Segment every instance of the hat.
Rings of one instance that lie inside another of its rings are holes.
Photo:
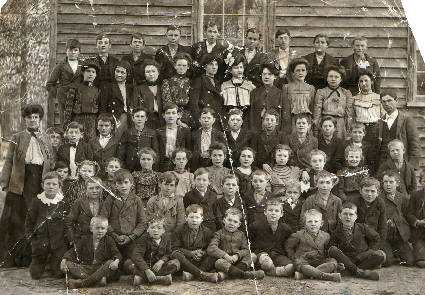
[[[76,48],[81,49],[81,45],[79,41],[76,39],[68,39],[66,43],[66,49],[72,49]]]
[[[89,68],[94,68],[96,71],[96,73],[99,73],[100,69],[99,65],[95,58],[87,58],[82,64],[82,70],[83,72]]]
[[[39,114],[40,119],[42,119],[44,114],[44,110],[42,106],[38,104],[27,104],[29,105],[24,105],[21,110],[22,116],[23,117],[25,118],[26,117],[33,114]]]

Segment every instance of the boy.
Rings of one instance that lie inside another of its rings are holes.
[[[251,173],[251,185],[241,196],[247,209],[247,221],[248,225],[252,224],[253,222],[258,220],[265,219],[264,212],[264,207],[267,202],[267,200],[271,198],[271,193],[266,191],[266,187],[269,185],[268,174],[263,170],[257,170]]]
[[[96,47],[97,53],[95,57],[95,61],[100,67],[96,77],[95,83],[98,88],[103,92],[105,91],[107,84],[114,82],[114,74],[115,68],[119,61],[119,59],[109,53],[111,48],[111,44],[109,35],[104,34],[99,34],[96,38]]]
[[[101,208],[100,215],[108,218],[110,224],[108,232],[114,239],[117,244],[119,249],[123,256],[123,261],[126,261],[130,256],[133,250],[134,245],[134,241],[144,233],[146,229],[146,218],[143,203],[141,199],[135,195],[133,187],[134,185],[134,178],[128,170],[120,169],[115,174],[116,198],[110,195],[104,201]],[[128,264],[124,263],[124,271],[128,272]]]
[[[202,225],[214,232],[216,231],[216,226],[215,219],[214,210],[213,206],[217,199],[217,195],[212,191],[208,188],[209,184],[209,174],[207,168],[200,168],[195,171],[194,176],[194,182],[195,188],[190,191],[184,196],[183,200],[186,211],[189,206],[193,204],[197,204],[201,206],[203,213],[203,220]]]
[[[332,189],[338,182],[338,178],[333,174],[329,172],[325,171],[320,171],[317,175],[316,179],[317,191],[313,194],[307,198],[302,207],[301,214],[302,215],[308,210],[315,209],[322,213],[323,218],[322,223],[322,231],[329,232],[336,226],[338,215],[341,211],[342,205],[341,199],[331,193]]]
[[[118,279],[117,276],[118,265],[122,257],[112,237],[107,235],[108,226],[108,222],[107,218],[100,216],[91,217],[90,224],[90,230],[93,235],[87,235],[77,242],[75,246],[66,252],[61,261],[61,269],[63,273],[69,275],[67,287],[71,289],[94,286],[98,281],[101,286],[106,286],[107,281]]]
[[[295,57],[296,53],[294,50],[290,50],[290,44],[291,36],[290,31],[286,28],[280,28],[276,31],[275,36],[276,44],[279,46],[271,52],[275,55],[275,60],[278,60],[280,68],[279,78],[275,80],[275,84],[278,88],[282,88],[283,84],[287,84],[288,82],[287,72],[290,61]]]
[[[63,132],[60,128],[56,127],[51,127],[46,130],[46,133],[48,137],[48,141],[51,149],[52,155],[51,154],[52,160],[52,164],[51,162],[52,167],[55,165],[56,155],[59,147],[62,143],[63,136]]]
[[[400,176],[400,184],[398,188],[399,191],[404,194],[410,194],[417,189],[417,182],[415,172],[413,167],[404,157],[405,150],[402,140],[394,139],[388,143],[388,148],[391,159],[387,160],[381,164],[378,170],[377,175],[381,176],[383,171],[388,170],[393,170],[398,172]]]
[[[230,208],[235,208],[244,213],[243,204],[239,192],[238,181],[237,177],[232,174],[224,176],[222,183],[223,193],[222,197],[217,199],[213,206],[214,214],[215,216],[217,229],[223,228],[223,219],[225,216],[226,211]]]
[[[127,62],[130,66],[130,70],[127,74],[127,82],[135,87],[136,85],[140,85],[144,80],[144,76],[141,72],[140,69],[143,63],[146,59],[150,59],[151,57],[143,52],[145,45],[145,41],[143,35],[139,33],[133,33],[130,38],[130,44],[131,52],[128,54],[123,56],[121,60]]]
[[[285,194],[281,197],[281,201],[283,209],[282,221],[290,227],[293,233],[300,230],[301,214],[302,207],[305,199],[301,194],[301,183],[298,181],[293,181],[286,186],[286,190]]]
[[[209,152],[210,146],[218,142],[225,143],[225,139],[223,133],[212,127],[216,121],[214,109],[208,107],[204,107],[201,112],[199,119],[201,126],[198,130],[192,132],[191,139],[191,144],[193,153],[192,158],[192,171],[194,171],[198,168],[202,167],[206,167],[210,163]]]
[[[367,224],[370,228],[378,232],[380,236],[381,241],[385,241],[387,236],[387,228],[386,207],[383,199],[378,197],[380,190],[380,184],[378,180],[374,178],[370,177],[364,177],[360,183],[360,195],[355,195],[351,197],[348,201],[354,203],[357,207],[358,222]]]
[[[311,168],[309,171],[310,191],[315,191],[316,189],[317,179],[317,175],[322,171],[327,171],[323,169],[326,165],[327,157],[326,153],[318,149],[313,149],[309,154],[310,160],[310,164]]]
[[[132,116],[133,126],[132,126],[124,132],[119,143],[117,154],[119,158],[123,161],[125,167],[132,172],[141,170],[139,158],[140,150],[145,147],[152,148],[158,154],[158,138],[155,131],[145,126],[145,124],[148,118],[147,111],[144,107],[139,107],[134,109],[133,108]]]
[[[266,110],[262,118],[262,130],[255,135],[252,140],[252,146],[256,153],[256,157],[255,166],[262,167],[263,164],[271,162],[271,154],[275,146],[284,142],[284,138],[283,134],[279,133],[279,123],[280,117],[278,113],[274,109]]]
[[[343,143],[342,139],[337,136],[337,121],[334,117],[326,116],[321,119],[320,125],[320,135],[318,138],[318,149],[326,153],[326,163],[324,169],[332,173],[336,173],[341,167],[343,163],[343,151],[342,149]]]
[[[382,249],[386,255],[386,263],[382,266],[390,266],[394,264],[396,255],[400,260],[400,264],[407,266],[412,266],[414,263],[413,253],[409,245],[410,235],[410,227],[404,216],[407,210],[408,202],[407,196],[397,191],[397,188],[400,183],[400,178],[398,173],[392,170],[382,171],[382,179],[383,195],[380,196],[384,200],[388,229],[386,239],[381,241]]]
[[[249,237],[252,242],[252,248],[258,258],[258,262],[261,267],[261,269],[265,271],[267,275],[290,277],[294,272],[294,267],[291,260],[286,255],[284,248],[284,244],[292,233],[291,227],[282,222],[283,210],[280,200],[275,198],[276,199],[267,199],[264,212],[266,219],[256,220],[249,226]]]
[[[231,173],[231,171],[229,168],[223,167],[224,162],[226,158],[227,151],[226,146],[222,143],[217,143],[210,146],[210,151],[209,149],[212,166],[205,168],[208,170],[210,183],[210,189],[217,194],[218,198],[223,194],[222,182],[225,177]]]
[[[51,271],[54,277],[63,277],[60,268],[60,262],[63,255],[67,249],[65,241],[65,224],[64,220],[68,210],[65,204],[63,195],[60,189],[61,184],[59,180],[59,175],[55,172],[48,172],[43,179],[43,186],[44,192],[38,194],[36,198],[32,200],[30,207],[29,207],[25,223],[25,236],[27,240],[31,240],[31,249],[32,261],[30,265],[29,270],[31,277],[36,280],[40,279],[44,272],[50,253],[50,265]]]
[[[354,195],[359,194],[360,190],[360,182],[362,178],[368,175],[368,171],[366,167],[359,166],[362,161],[363,156],[361,147],[354,145],[348,145],[345,149],[345,161],[346,165],[343,169],[339,170],[337,174],[339,178],[337,193],[338,197],[344,202],[351,198]]]
[[[170,285],[172,282],[172,275],[180,269],[180,262],[176,259],[171,259],[172,249],[172,240],[169,234],[165,234],[164,224],[164,220],[159,218],[154,218],[149,220],[148,225],[147,232],[142,235],[136,242],[133,253],[131,257],[132,264],[130,266],[134,275],[133,285],[137,286],[141,284],[142,280],[148,283],[155,284]]]
[[[165,126],[157,130],[158,146],[159,144],[158,152],[159,160],[160,158],[159,168],[161,172],[172,170],[172,164],[171,157],[173,152],[177,147],[184,148],[191,150],[190,139],[190,133],[189,129],[181,127],[177,125],[178,116],[178,109],[177,105],[173,103],[170,103],[163,106],[163,117],[165,121]]]
[[[338,269],[336,260],[332,258],[325,258],[325,249],[328,247],[330,239],[330,235],[320,229],[323,224],[322,215],[317,209],[311,209],[304,212],[305,229],[297,231],[290,236],[286,243],[285,248],[289,258],[291,258],[294,263],[295,269],[295,279],[301,279],[305,276],[317,279],[339,282],[341,281],[341,277],[340,273],[333,273]],[[339,266],[340,270],[343,266]]]
[[[331,234],[330,247],[328,251],[329,256],[336,259],[339,263],[343,263],[346,270],[358,277],[373,280],[379,280],[379,273],[371,270],[380,266],[385,260],[385,255],[382,250],[378,250],[380,241],[379,234],[365,224],[356,222],[357,216],[357,206],[349,202],[345,202],[339,215],[340,222]]]
[[[197,204],[192,204],[186,208],[186,220],[185,224],[178,227],[175,232],[175,247],[178,249],[172,252],[172,258],[178,259],[183,270],[183,280],[186,281],[192,280],[195,276],[198,280],[217,283],[222,278],[216,273],[209,272],[214,269],[215,259],[205,253],[213,235],[212,231],[203,225],[203,208]]]
[[[99,111],[101,100],[101,89],[94,85],[94,81],[99,72],[99,65],[92,61],[88,60],[82,67],[83,81],[77,84],[72,88],[69,89],[67,95],[64,107],[64,125],[67,126],[69,122],[76,121],[83,125],[83,129],[86,139],[90,139],[96,137],[96,119]]]
[[[176,189],[176,195],[182,198],[193,188],[194,182],[194,175],[186,169],[187,164],[192,158],[192,153],[188,150],[184,148],[178,148],[173,151],[172,157],[172,161],[174,165],[174,170],[172,171],[177,178],[178,182]]]
[[[71,178],[76,178],[77,167],[77,163],[78,163],[84,160],[93,160],[94,156],[90,144],[83,140],[82,139],[84,134],[83,131],[83,127],[80,123],[76,122],[70,122],[65,131],[65,136],[68,142],[61,145],[58,150],[57,155],[57,161],[63,161],[69,166],[70,170],[70,174]]]
[[[412,193],[410,198],[406,215],[407,220],[411,226],[412,231],[412,235],[411,240],[413,245],[413,249],[415,261],[416,265],[421,268],[425,268],[425,189],[425,181],[424,172],[421,172],[420,178],[423,189]]]
[[[90,145],[93,152],[93,158],[100,166],[102,173],[105,173],[105,164],[106,160],[112,157],[115,157],[117,153],[119,144],[119,138],[115,133],[115,121],[112,115],[108,113],[103,113],[98,116],[97,121],[97,128],[99,136],[90,140]]]
[[[191,48],[188,46],[184,46],[179,44],[180,39],[181,35],[181,28],[175,25],[171,25],[167,27],[166,35],[168,44],[158,49],[155,56],[155,60],[161,65],[159,81],[170,78],[175,75],[176,71],[175,70],[173,61],[174,57],[177,53],[186,53],[191,57]]]
[[[253,141],[252,134],[248,129],[242,128],[243,122],[243,113],[240,109],[234,108],[228,112],[227,119],[227,127],[224,131],[227,145],[233,163],[237,163],[242,148],[247,146],[251,146],[251,142]]]
[[[263,270],[249,271],[250,267],[255,263],[257,258],[255,254],[249,251],[247,239],[244,233],[237,229],[240,227],[242,220],[242,215],[241,211],[235,208],[229,208],[226,212],[223,221],[224,227],[215,233],[207,249],[207,254],[216,259],[215,264],[215,269],[223,273],[223,277],[229,276],[231,278],[263,279],[265,275]]]

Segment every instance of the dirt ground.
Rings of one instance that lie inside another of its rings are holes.
[[[420,295],[425,294],[425,270],[421,269],[396,266],[388,269],[380,269],[381,280],[377,282],[348,277],[344,277],[341,283],[327,282],[310,280],[296,281],[292,279],[267,277],[263,280],[257,281],[258,289],[258,294],[267,295],[283,294],[288,295],[302,294],[313,295],[364,295],[370,295],[374,294],[383,295]],[[132,287],[130,277],[123,277],[119,282],[111,284],[103,288],[95,288],[76,290],[69,290],[68,294],[113,295],[159,295],[168,294],[185,295],[247,294],[256,294],[254,281],[248,280],[239,280],[227,281],[217,284],[192,281],[184,282],[177,278],[170,287],[156,286],[151,287],[145,286],[138,288]],[[63,295],[67,293],[63,280],[56,280],[48,278],[44,278],[39,281],[34,281],[30,277],[27,269],[11,269],[9,270],[0,270],[0,295],[10,295],[59,294]]]

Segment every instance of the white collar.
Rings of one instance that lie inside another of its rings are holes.
[[[387,121],[391,119],[394,120],[398,117],[399,113],[400,112],[396,109],[394,112],[389,115],[388,114],[387,112],[385,115],[385,121]]]
[[[290,48],[288,47],[284,50],[282,50],[279,46],[278,50],[279,48],[279,52],[289,54],[290,50]]]
[[[112,134],[107,135],[109,136],[104,136],[100,134],[99,133],[99,138],[102,139],[110,139],[112,136]]]
[[[44,191],[43,192],[37,195],[37,198],[44,204],[48,206],[49,206],[52,204],[56,205],[57,204],[61,201],[62,201],[64,197],[62,193],[60,192],[59,191],[53,199],[51,199],[47,198]]]

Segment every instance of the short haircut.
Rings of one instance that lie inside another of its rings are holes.
[[[272,61],[268,61],[270,62],[266,62],[261,65],[261,72],[262,74],[264,69],[268,69],[271,73],[277,77],[279,74],[279,70],[276,66],[276,64]]]
[[[66,49],[70,49],[71,50],[75,48],[76,48],[80,50],[81,50],[81,43],[76,39],[68,39],[66,43]]]
[[[209,176],[209,172],[208,169],[207,169],[203,167],[199,168],[194,172],[194,178],[196,178],[201,175],[208,174]]]
[[[55,134],[60,134],[58,135],[63,136],[64,133],[62,129],[58,127],[50,127],[46,130],[46,134],[50,135]]]
[[[227,180],[231,180],[235,179],[238,185],[239,185],[239,181],[238,177],[235,176],[237,175],[232,174],[228,174],[224,176],[222,181],[222,185],[224,185],[224,184]]]
[[[326,162],[327,158],[327,156],[325,152],[321,150],[317,149],[314,149],[310,151],[309,155],[310,161],[312,157],[316,155],[320,155],[324,158],[324,162]]]
[[[376,75],[369,70],[367,69],[360,69],[358,74],[357,83],[359,83],[360,78],[363,76],[368,76],[371,80],[372,84],[375,81],[376,77]]]
[[[130,39],[130,43],[134,42],[133,41],[133,39],[140,39],[144,42],[142,43],[145,44],[145,40],[143,35],[140,33],[133,33],[132,35],[131,33]]]
[[[176,25],[169,25],[166,30],[167,34],[169,31],[173,31],[176,30],[180,32],[181,35],[181,27]]]
[[[158,162],[157,161],[157,157],[158,158],[157,154],[152,148],[148,147],[145,147],[141,149],[138,153],[139,161],[140,159],[142,154],[148,154],[152,156],[154,163]]]
[[[84,166],[92,166],[94,168],[95,174],[96,176],[100,169],[100,168],[97,162],[96,161],[86,160],[81,161],[83,162],[78,163],[78,171]]]
[[[174,103],[166,103],[163,108],[163,114],[165,114],[165,112],[171,109],[176,109],[177,111],[179,110],[177,105]]]
[[[216,113],[215,110],[213,108],[209,107],[205,107],[200,111],[200,115],[204,114],[208,114],[208,113],[212,115],[214,118]]]
[[[147,118],[148,114],[148,111],[146,107],[142,106],[137,106],[139,107],[134,108],[132,112],[132,116],[133,116],[137,113],[143,111],[145,114]]]
[[[357,213],[357,207],[354,203],[347,201],[348,202],[344,202],[342,205],[342,207],[341,211],[345,208],[352,209],[356,211]]]
[[[366,37],[364,36],[356,36],[358,37],[354,37],[351,42],[351,46],[353,46],[356,40],[357,41],[366,41],[366,42],[368,41]]]
[[[390,96],[391,97],[396,101],[398,100],[397,93],[396,95],[395,91],[387,90],[383,92],[382,91],[380,95],[381,99],[386,96]]]
[[[148,228],[152,225],[158,223],[162,225],[164,227],[165,220],[164,216],[160,215],[157,212],[154,216],[148,219],[147,224]]]
[[[331,121],[333,124],[335,128],[335,132],[336,131],[337,123],[337,119],[336,121],[335,117],[329,116],[325,116],[323,117],[322,118],[320,124],[321,129],[322,127],[324,122],[327,121]]]
[[[110,38],[107,34],[103,33],[100,33],[102,34],[98,34],[96,37],[96,44],[97,42],[97,41],[101,40],[105,38],[109,40],[110,42]]]
[[[43,177],[43,184],[46,180],[51,179],[58,179],[59,184],[61,184],[60,178],[59,174],[55,171],[49,171],[51,172],[47,172]]]
[[[24,106],[23,106],[21,110],[22,117],[24,118],[29,116],[33,114],[38,114],[41,120],[43,118],[44,114],[44,110],[42,106],[38,104],[28,104]]]
[[[331,178],[333,182],[338,180],[338,177],[334,174],[325,170],[321,170],[323,171],[319,171],[316,176],[316,181],[317,183],[320,179],[327,178]]]
[[[288,190],[290,188],[296,188],[300,193],[301,191],[301,182],[299,180],[296,180],[292,181],[287,184],[286,185],[286,190]]]
[[[112,127],[112,130],[115,130],[115,120],[112,114],[110,113],[101,113],[97,118],[97,124],[100,121],[106,122],[110,122]]]
[[[331,44],[330,43],[329,38],[326,34],[320,33],[318,34],[314,37],[313,43],[315,43],[317,39],[322,38],[324,38],[326,41],[327,45]]]
[[[255,27],[251,27],[253,28],[249,28],[246,32],[246,38],[250,32],[251,33],[258,34],[259,38],[260,41],[262,37],[262,36],[261,32]]]
[[[187,160],[190,160],[192,156],[192,152],[189,150],[185,148],[176,148],[172,153],[171,159],[174,160],[178,152],[179,153],[185,153],[186,155]]]
[[[179,183],[179,179],[177,177],[173,172],[169,171],[163,173],[159,176],[159,180],[158,182],[159,184],[166,183],[166,184],[173,183],[176,185]]]
[[[109,158],[104,161],[105,167],[108,165],[109,165],[109,163],[114,161],[119,163],[119,164],[122,169],[123,165],[123,161],[120,159],[116,157],[111,157]]]
[[[327,77],[330,71],[334,71],[340,74],[341,76],[341,83],[343,82],[346,76],[346,71],[344,66],[333,65],[329,65],[325,70],[326,76]]]
[[[192,213],[196,213],[200,212],[202,216],[203,214],[203,207],[198,204],[192,204],[188,206],[185,211],[186,215],[187,216],[188,216]]]
[[[306,220],[308,215],[309,216],[320,216],[320,218],[322,218],[322,214],[319,210],[315,209],[309,209],[304,212],[304,216],[303,217],[305,223]]]
[[[266,116],[266,115],[270,115],[275,116],[277,122],[281,121],[280,120],[280,116],[278,112],[273,108],[269,108],[267,109],[266,109],[263,115],[262,119],[263,121]]]
[[[184,52],[179,52],[178,54],[177,52],[173,59],[174,64],[176,64],[178,60],[186,60],[189,67],[190,67],[190,66],[192,62],[192,60],[189,54]]]
[[[296,67],[301,64],[304,64],[308,71],[310,66],[308,61],[304,58],[294,58],[290,63],[288,68],[290,73],[294,73]]]
[[[69,166],[63,161],[56,161],[54,168],[54,170],[67,168],[69,173]]]
[[[400,174],[396,171],[392,169],[388,169],[383,171],[380,173],[380,178],[383,183],[383,180],[384,176],[393,177],[394,177],[397,183],[400,184],[401,181]]]
[[[288,152],[289,158],[292,155],[293,151],[289,145],[283,144],[278,144],[273,148],[272,153],[272,157],[275,161],[276,156],[276,152],[279,150],[286,150]]]
[[[244,55],[240,53],[236,53],[234,56],[234,61],[232,65],[229,67],[231,68],[236,66],[240,64],[241,63],[243,63],[244,70],[245,70],[247,65],[247,61]]]
[[[380,191],[380,183],[376,178],[367,176],[361,179],[360,184],[360,188],[362,189],[364,187],[375,186],[378,192]]]
[[[233,108],[229,110],[228,114],[228,118],[230,118],[230,116],[235,115],[241,116],[243,119],[243,111],[237,108]]]
[[[100,215],[96,216],[95,216],[91,218],[90,223],[90,227],[93,227],[95,224],[100,223],[108,223],[108,218],[104,216]]]
[[[397,144],[401,144],[404,150],[404,147],[405,149],[404,144],[401,140],[397,139],[395,139],[391,140],[388,144],[388,149],[392,146]]]
[[[362,159],[363,157],[363,151],[361,147],[351,144],[347,146],[344,151],[345,158],[347,158],[350,152],[356,152],[360,153]]]
[[[238,216],[240,222],[241,220],[242,222],[242,213],[239,209],[235,208],[231,208],[227,209],[225,213],[225,217],[223,218],[225,218],[230,215]]]
[[[215,53],[205,53],[201,58],[200,62],[201,66],[205,66],[209,64],[214,61],[215,61],[219,64],[221,63],[222,59]]]
[[[68,124],[66,129],[65,132],[66,134],[69,130],[70,129],[78,129],[81,131],[79,132],[84,132],[84,128],[82,124],[78,122],[74,121],[73,121]]]
[[[266,204],[265,209],[266,209],[270,206],[279,206],[283,212],[283,208],[282,203],[280,199],[276,197],[272,197],[274,198],[269,198],[266,202]]]
[[[266,179],[267,181],[268,177],[268,173],[267,173],[263,170],[262,169],[258,169],[258,170],[253,171],[250,176],[251,181],[254,177],[255,176],[264,176]]]
[[[212,20],[209,20],[206,24],[205,22],[204,29],[207,30],[209,28],[215,27],[215,25],[218,29],[218,26],[216,22]]]
[[[119,182],[123,182],[125,180],[129,180],[133,185],[134,183],[134,178],[129,170],[125,169],[120,169],[116,171],[114,175],[114,181],[115,183]]]
[[[100,177],[95,176],[90,178],[86,181],[85,185],[86,189],[88,185],[90,183],[102,184],[102,181]]]
[[[353,122],[351,127],[352,131],[354,129],[362,129],[364,133],[365,131],[365,125],[363,123],[359,122]]]
[[[313,124],[312,123],[312,118],[310,114],[306,113],[298,113],[300,114],[295,114],[294,116],[294,120],[295,124],[298,120],[302,119],[306,119],[309,125]]]
[[[223,151],[223,152],[226,157],[227,153],[227,149],[226,147],[223,143],[219,142],[216,142],[218,143],[211,144],[209,149],[210,155],[211,155],[214,150],[219,150]]]
[[[281,35],[285,34],[289,36],[291,36],[289,29],[285,28],[280,28],[276,31],[275,36],[275,38],[277,38]]]

